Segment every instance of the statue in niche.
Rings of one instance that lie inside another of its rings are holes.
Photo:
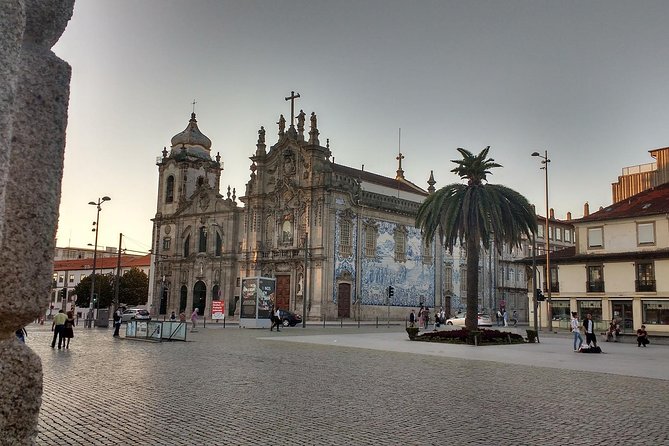
[[[301,295],[303,294],[303,275],[301,272],[298,276],[298,279],[296,287],[296,295],[300,296]]]
[[[282,224],[282,243],[292,243],[293,227],[292,217],[289,213],[284,216],[284,220]]]

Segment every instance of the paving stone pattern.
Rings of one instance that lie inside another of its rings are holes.
[[[325,345],[273,341],[262,339],[316,334],[397,332],[403,328],[290,328],[280,331],[208,328],[189,335],[189,342],[153,343],[111,338],[111,330],[77,328],[69,350],[51,349],[48,327],[30,326],[28,343],[43,360],[44,390],[37,443],[43,445],[485,445],[554,445],[577,444],[602,445],[669,445],[669,381],[541,367]]]

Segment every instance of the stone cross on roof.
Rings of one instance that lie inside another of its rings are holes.
[[[294,116],[295,118],[294,109],[294,100],[301,97],[299,93],[296,94],[294,91],[291,91],[291,95],[290,96],[285,98],[286,101],[290,100],[291,102],[291,116],[290,127],[294,127]]]

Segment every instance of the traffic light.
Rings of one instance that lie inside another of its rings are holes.
[[[67,294],[67,290],[66,288],[62,288],[60,291],[60,296],[59,296],[61,301],[64,302],[66,301]]]
[[[536,300],[539,301],[545,301],[546,298],[545,297],[543,294],[541,289],[536,289]]]
[[[94,304],[97,303],[98,294],[96,293],[94,293],[93,296],[93,302]]]
[[[392,298],[394,295],[394,288],[393,286],[389,286],[388,289],[388,294],[389,298]]]

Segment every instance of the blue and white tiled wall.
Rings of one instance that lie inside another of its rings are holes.
[[[360,263],[361,267],[361,289],[360,296],[362,305],[386,305],[387,286],[394,286],[394,295],[391,302],[391,306],[403,306],[414,307],[422,303],[434,307],[435,281],[434,261],[424,265],[422,255],[422,242],[420,230],[414,227],[406,227],[408,232],[407,237],[406,260],[402,262],[395,261],[394,248],[394,231],[398,225],[392,222],[364,219],[365,222],[374,223],[378,226],[375,258],[363,256]],[[357,273],[355,269],[355,246],[357,246],[357,219],[353,219],[352,240],[353,252],[351,256],[342,256],[339,250],[340,230],[340,211],[336,219],[335,244],[335,278],[340,277],[344,271],[348,271],[353,279],[352,296],[356,296],[355,289],[355,278]],[[333,289],[333,302],[337,299],[336,282]],[[434,259],[434,243],[430,248]],[[361,246],[365,245],[364,234]]]

